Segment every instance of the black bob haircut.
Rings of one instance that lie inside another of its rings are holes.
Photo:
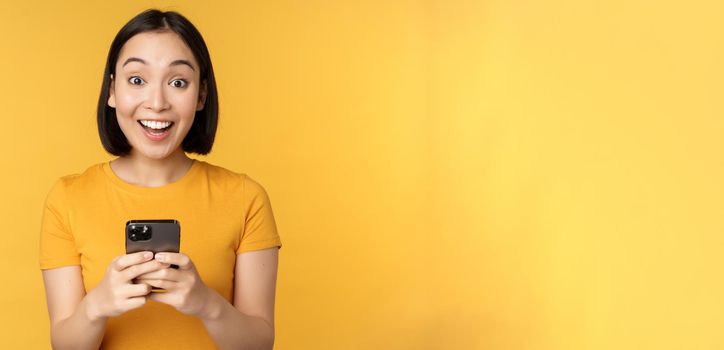
[[[193,123],[181,146],[184,152],[206,155],[211,151],[214,142],[218,121],[218,95],[210,56],[204,40],[200,33],[190,21],[179,13],[172,11],[165,12],[155,9],[149,9],[137,15],[122,27],[112,42],[108,55],[97,110],[97,125],[102,144],[106,151],[117,156],[124,156],[130,154],[132,147],[118,124],[115,108],[109,107],[108,102],[111,79],[111,75],[116,76],[115,71],[116,64],[122,47],[128,40],[137,34],[145,32],[157,32],[170,31],[179,35],[192,51],[196,60],[200,66],[200,86],[206,83],[207,94],[203,110],[196,111]]]

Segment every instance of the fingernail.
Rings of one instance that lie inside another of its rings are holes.
[[[160,261],[164,261],[167,258],[165,254],[159,253],[157,255],[156,253],[155,259]]]
[[[151,252],[148,252],[144,253],[143,257],[146,259],[148,259],[152,258],[153,254]]]

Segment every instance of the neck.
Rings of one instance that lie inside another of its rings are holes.
[[[176,181],[182,178],[189,170],[194,162],[180,149],[164,159],[155,159],[146,157],[136,152],[132,151],[131,155],[120,157],[110,162],[111,167],[118,177],[131,184],[144,187],[160,187]]]

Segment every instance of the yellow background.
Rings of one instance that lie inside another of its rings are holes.
[[[105,57],[112,38],[126,21],[147,7],[178,10],[198,25],[210,48],[220,89],[221,123],[213,153],[203,159],[252,176],[266,186],[283,240],[277,299],[277,349],[724,349],[724,284],[721,279],[724,215],[723,83],[724,9],[721,1],[496,1],[252,1],[8,2],[0,3],[0,90],[3,163],[0,181],[2,224],[0,250],[0,349],[49,349],[49,331],[42,281],[37,265],[38,233],[43,199],[55,178],[111,158],[103,151],[96,132],[95,109]]]

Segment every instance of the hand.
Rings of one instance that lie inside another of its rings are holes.
[[[206,310],[207,302],[212,296],[211,289],[204,284],[199,275],[192,261],[187,255],[180,253],[165,253],[156,253],[155,260],[168,264],[178,265],[178,269],[171,268],[167,268],[147,273],[138,277],[137,280],[154,287],[165,289],[167,292],[155,293],[151,293],[147,299],[164,303],[172,306],[182,313],[202,318],[207,318],[209,310]]]
[[[121,256],[114,258],[107,268],[103,279],[98,286],[88,293],[88,317],[93,320],[121,315],[130,310],[143,306],[146,301],[146,296],[150,291],[151,287],[146,284],[133,284],[133,279],[140,275],[166,268],[170,265],[152,259],[153,252],[139,252]]]

